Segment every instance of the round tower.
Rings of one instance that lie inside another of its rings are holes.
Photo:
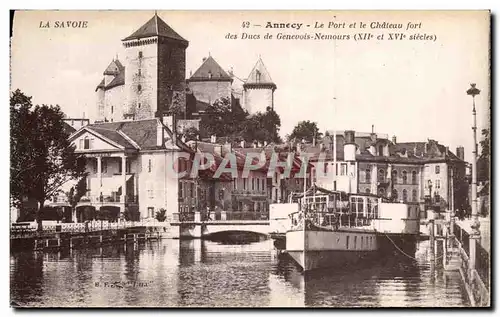
[[[253,114],[257,112],[266,112],[268,108],[274,110],[274,92],[277,88],[276,84],[272,80],[260,56],[259,59],[247,79],[243,85],[244,102],[244,106],[249,113]]]

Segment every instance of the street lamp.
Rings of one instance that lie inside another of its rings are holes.
[[[473,132],[473,143],[472,172],[472,187],[471,191],[472,199],[472,223],[471,227],[473,231],[472,233],[479,236],[479,228],[480,224],[478,220],[477,203],[477,141],[476,132],[477,128],[476,119],[475,96],[480,95],[480,90],[476,88],[476,84],[472,83],[470,88],[466,91],[468,95],[472,96],[473,102],[473,107],[472,111],[473,119],[473,124],[472,128]]]

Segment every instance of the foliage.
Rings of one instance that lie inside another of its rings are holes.
[[[307,142],[313,142],[314,138],[316,141],[321,138],[322,134],[319,130],[317,126],[316,122],[312,122],[308,120],[306,121],[300,121],[294,128],[292,132],[288,137],[288,141],[295,140],[300,141],[304,140]]]
[[[156,220],[160,221],[158,222],[163,222],[167,219],[166,214],[166,210],[163,208],[160,209],[160,210],[156,212],[155,216]]]
[[[87,184],[86,177],[82,177],[75,186],[72,187],[66,194],[68,202],[72,208],[72,212],[74,213],[76,206],[82,197],[86,195],[87,189]]]
[[[238,102],[231,103],[230,98],[220,98],[214,102],[211,106],[207,107],[207,114],[201,119],[201,129],[205,132],[205,136],[208,137],[212,135],[229,137],[230,140],[244,140],[250,142],[256,141],[263,142],[271,142],[280,143],[281,141],[278,134],[281,123],[279,115],[273,110],[269,108],[263,113],[259,112],[253,115],[249,115],[247,111],[241,108]]]
[[[185,130],[184,130],[183,134],[187,143],[187,141],[198,140],[200,135],[200,134],[199,130],[194,127],[190,127]]]
[[[481,153],[479,156],[477,163],[478,172],[477,176],[479,181],[485,181],[490,179],[490,164],[491,160],[490,155],[490,129],[482,129],[482,135],[483,139],[480,141],[481,149]]]
[[[57,194],[60,190],[61,185],[72,179],[79,178],[85,175],[85,158],[75,152],[73,147],[68,139],[68,135],[64,128],[64,115],[58,106],[37,105],[33,107],[30,97],[23,94],[19,89],[11,94],[10,103],[10,141],[11,145],[10,162],[10,183],[11,201],[14,205],[20,207],[24,198],[33,199],[38,202],[37,221],[39,230],[41,230],[41,223],[40,212],[43,208],[44,202]]]

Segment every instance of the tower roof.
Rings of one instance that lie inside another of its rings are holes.
[[[187,44],[189,42],[183,38],[177,33],[168,25],[155,13],[153,17],[142,26],[129,36],[121,40],[124,41],[143,38],[155,36],[163,37],[183,42]]]
[[[106,75],[116,75],[120,73],[124,68],[124,67],[118,59],[114,60],[108,65],[103,74]]]
[[[210,56],[209,56],[189,79],[189,81],[232,81],[231,76]]]
[[[252,70],[245,83],[245,86],[250,85],[269,85],[275,88],[277,88],[275,84],[272,80],[270,75],[265,66],[260,56],[257,62]]]

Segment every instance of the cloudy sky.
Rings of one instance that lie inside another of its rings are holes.
[[[186,75],[200,67],[202,59],[210,53],[224,69],[232,68],[240,78],[246,78],[260,55],[278,88],[275,93],[275,109],[282,118],[281,136],[290,133],[297,122],[306,119],[317,122],[321,130],[330,129],[351,129],[368,133],[374,124],[376,132],[397,136],[398,141],[424,141],[428,138],[435,139],[454,150],[459,145],[466,146],[466,159],[471,157],[472,143],[471,122],[471,99],[465,92],[473,81],[482,91],[477,99],[478,123],[480,128],[488,125],[489,85],[489,25],[487,12],[351,12],[345,11],[315,12],[283,11],[279,12],[235,11],[203,12],[159,11],[158,15],[190,43],[186,53]],[[153,16],[154,11],[64,11],[54,12],[31,11],[16,13],[11,48],[11,89],[20,89],[33,97],[35,103],[59,104],[70,117],[92,117],[95,112],[95,88],[102,78],[102,72],[115,56],[124,61],[124,49],[120,40],[133,32]],[[389,41],[387,37],[392,30],[370,29],[370,22],[401,23],[407,37],[415,33],[436,35],[437,41]],[[327,34],[343,34],[351,36],[350,40],[307,41],[303,40],[262,40],[264,34],[314,35],[317,31]],[[244,21],[264,26],[268,21],[273,23],[288,22],[304,24],[300,30],[288,29],[266,29],[259,27],[241,28]],[[358,32],[370,32],[376,35],[385,33],[385,40],[355,41],[351,38]],[[55,21],[87,21],[88,28],[54,28]],[[346,29],[312,29],[316,21],[326,24],[331,21],[346,22]],[[261,40],[230,40],[225,38],[227,33],[238,34],[260,34]],[[406,31],[408,22],[421,23],[421,29]],[[365,30],[359,30],[359,22],[368,23]],[[52,28],[39,28],[48,20]],[[358,28],[349,29],[348,25],[355,22]]]

